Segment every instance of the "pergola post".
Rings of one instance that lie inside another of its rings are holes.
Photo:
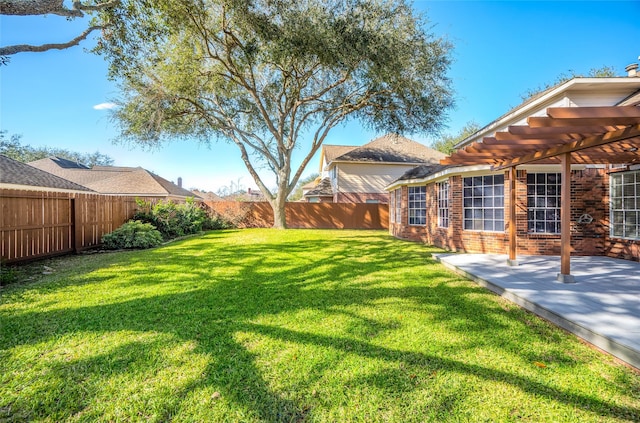
[[[516,210],[516,167],[514,166],[509,168],[509,210],[509,257],[507,263],[511,266],[518,266],[519,264],[517,260],[517,245]]]
[[[575,279],[570,273],[571,234],[571,152],[561,154],[561,245],[561,271],[557,275],[557,280],[564,283],[574,283]]]

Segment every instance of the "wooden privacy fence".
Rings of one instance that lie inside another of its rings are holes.
[[[104,235],[113,231],[133,217],[138,207],[134,197],[97,194],[0,189],[0,250],[2,263],[11,263],[78,252],[99,246]],[[289,228],[356,229],[388,229],[388,204],[308,203],[287,203],[286,208],[286,218]],[[271,227],[273,223],[273,211],[267,202],[206,202],[210,209],[239,227]],[[142,200],[154,202],[160,198],[146,197]]]
[[[388,229],[388,204],[342,203],[311,203],[293,202],[286,204],[285,210],[287,226],[291,228],[344,229]],[[241,202],[225,201],[221,202],[207,201],[206,205],[216,213],[240,227],[271,227],[273,223],[273,212],[271,206],[265,202]]]
[[[64,254],[72,252],[78,252],[98,246],[103,235],[111,232],[133,217],[137,207],[135,198],[131,197],[80,193],[31,191],[0,189],[0,197],[2,213],[0,217],[0,251],[3,264]]]

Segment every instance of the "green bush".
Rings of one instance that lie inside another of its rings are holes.
[[[160,245],[163,241],[162,235],[153,225],[136,220],[133,220],[126,223],[111,233],[104,235],[102,239],[103,247],[107,249],[141,249],[154,247]]]
[[[15,270],[11,267],[5,266],[7,265],[2,264],[1,266],[0,264],[0,286],[6,285],[10,283],[13,283],[17,281],[17,274]]]
[[[228,226],[224,220],[217,218],[212,218],[208,215],[207,211],[192,199],[187,199],[185,203],[177,204],[171,201],[159,202],[153,205],[141,201],[137,202],[141,210],[134,215],[134,219],[151,224],[157,228],[160,232],[165,240],[197,233],[203,230],[218,229],[228,228]]]

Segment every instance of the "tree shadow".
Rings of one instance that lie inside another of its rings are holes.
[[[596,409],[609,416],[639,417],[640,410],[555,388],[526,376],[438,355],[377,345],[371,342],[405,325],[399,317],[367,315],[353,311],[354,307],[368,306],[371,310],[401,301],[407,313],[423,313],[426,324],[440,325],[463,340],[455,347],[471,349],[488,345],[514,352],[527,349],[522,340],[502,332],[530,328],[522,321],[505,324],[505,311],[487,292],[461,280],[435,263],[422,246],[395,241],[385,235],[362,232],[362,237],[344,236],[298,240],[265,241],[253,244],[222,242],[241,235],[215,233],[199,238],[180,241],[159,249],[109,258],[107,267],[59,281],[54,287],[25,287],[25,291],[33,290],[64,289],[85,283],[87,296],[100,284],[133,290],[133,294],[102,295],[100,304],[32,311],[0,309],[0,371],[12,357],[13,349],[38,345],[84,333],[106,336],[116,332],[160,335],[146,340],[125,337],[120,346],[69,360],[50,359],[47,369],[57,385],[42,385],[27,396],[18,394],[0,402],[0,418],[16,418],[45,419],[44,410],[58,410],[54,420],[62,420],[78,415],[101,418],[93,401],[103,397],[102,385],[121,375],[135,372],[153,380],[158,361],[163,359],[166,349],[192,345],[185,357],[199,357],[201,369],[175,385],[170,394],[158,394],[152,406],[141,400],[137,406],[159,420],[169,420],[184,411],[194,392],[220,393],[219,399],[211,399],[209,415],[230,420],[303,421],[312,411],[311,387],[321,382],[333,362],[318,360],[299,384],[304,393],[293,399],[284,395],[267,376],[251,347],[237,337],[243,332],[276,341],[324,348],[382,362],[470,375],[482,379],[499,381],[533,394],[585,410]],[[294,316],[301,313],[315,313],[319,318],[348,322],[343,326],[332,328],[334,335],[293,330],[282,326],[278,316]],[[380,390],[393,386],[397,395],[417,389],[402,371],[385,368],[371,375],[353,378],[353,385],[376,385],[381,379]],[[451,410],[459,399],[441,400],[441,411]],[[415,284],[406,281],[398,272],[414,272]],[[237,414],[229,415],[220,404],[231,404]],[[158,393],[165,389],[166,381],[158,381]],[[126,279],[119,273],[126,266]],[[57,392],[60,386],[72,392]],[[153,388],[146,395],[155,396]]]

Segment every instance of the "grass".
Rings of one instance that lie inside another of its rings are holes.
[[[212,232],[151,250],[77,256],[45,262],[54,272],[46,275],[18,271],[28,280],[0,288],[0,422],[29,421],[327,422],[522,421],[640,421],[640,377],[608,356],[591,349],[563,331],[444,269],[430,257],[435,249],[390,238],[386,233],[373,231],[244,230]]]

